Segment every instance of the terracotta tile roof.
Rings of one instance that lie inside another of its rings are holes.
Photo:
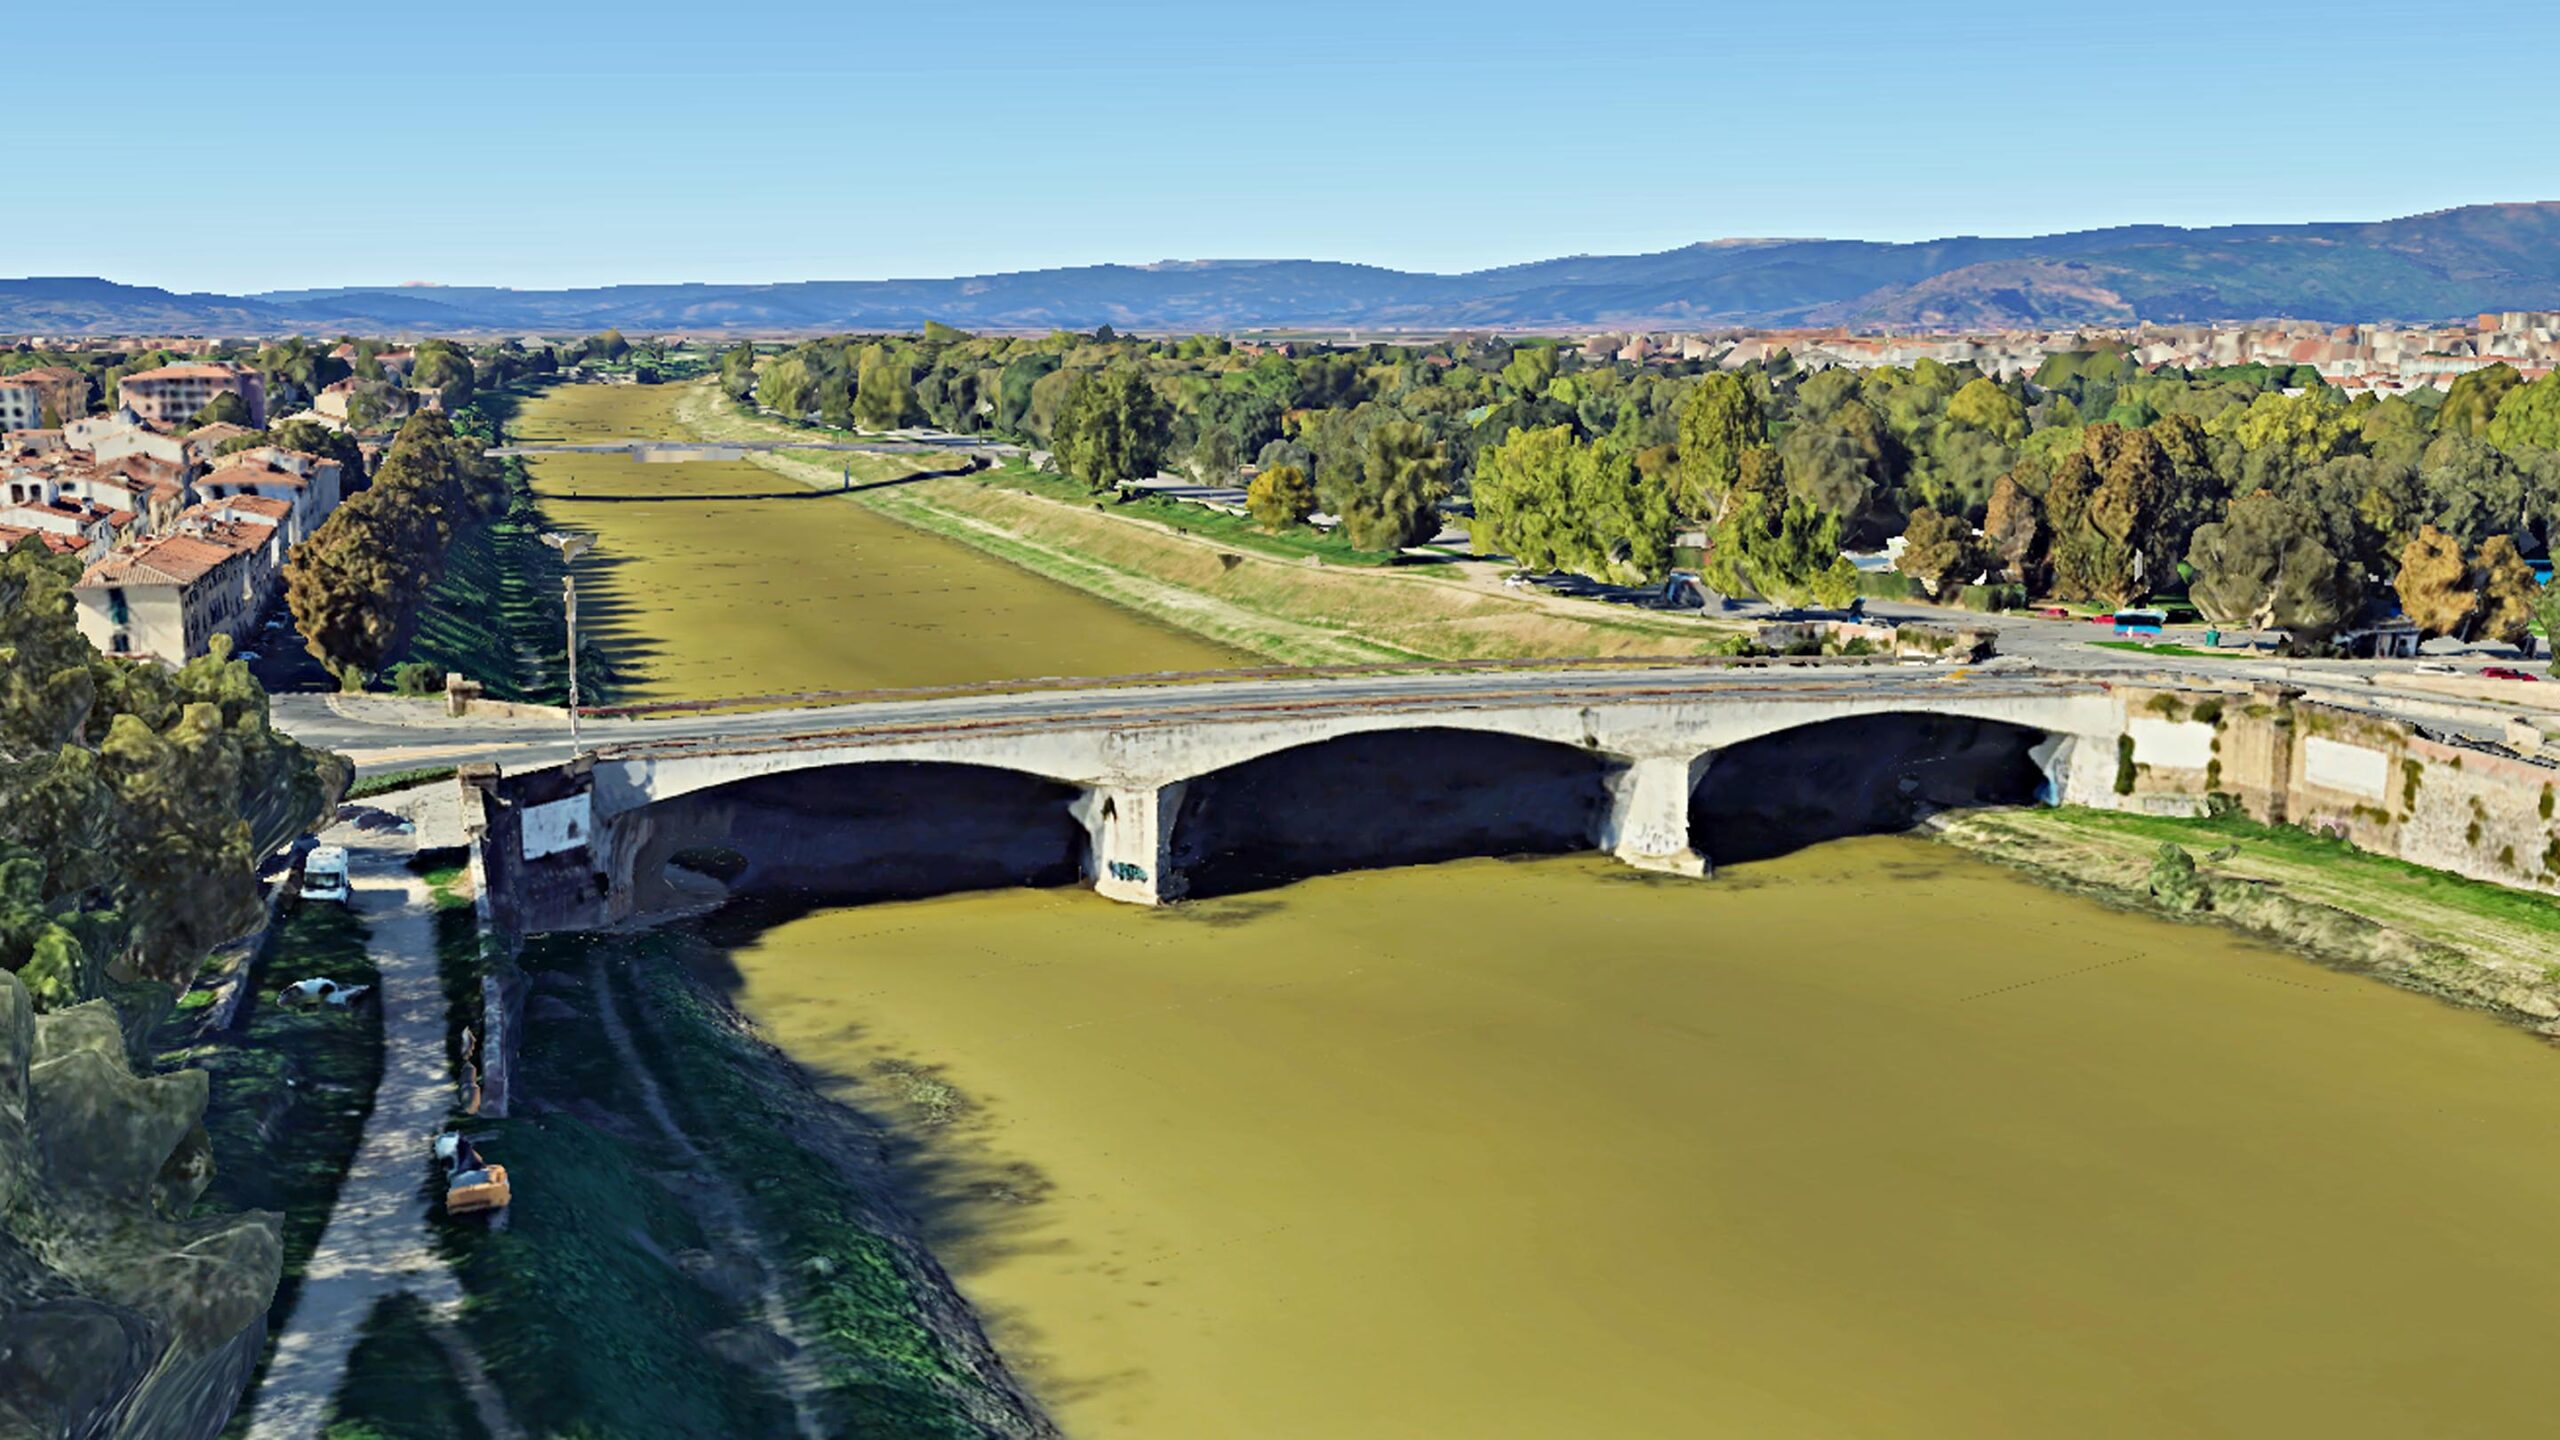
[[[129,549],[116,551],[90,565],[79,583],[79,588],[162,584],[184,586],[196,582],[231,559],[262,547],[275,532],[272,525],[245,521],[221,521],[200,527],[202,532],[173,534],[148,539]]]
[[[129,375],[120,383],[147,382],[186,379],[229,379],[238,378],[247,372],[228,364],[205,362],[167,365]]]
[[[83,548],[81,540],[55,533],[0,524],[0,551],[6,551],[32,535],[48,549],[58,554],[69,554]]]
[[[268,485],[301,488],[307,487],[310,482],[305,477],[262,460],[245,460],[236,455],[225,458],[225,462],[202,476],[197,482],[199,486],[232,485]]]
[[[283,498],[252,495],[218,499],[200,503],[183,512],[186,516],[213,519],[225,514],[261,517],[270,522],[282,521],[292,513],[293,503]]]

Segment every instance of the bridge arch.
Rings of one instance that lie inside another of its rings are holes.
[[[1930,814],[1975,806],[2050,803],[2062,794],[2064,756],[2075,740],[2018,719],[1936,709],[1881,709],[1765,729],[1716,749],[1690,796],[1689,825],[1694,845],[1720,863],[1751,861],[1849,835],[1907,830]]]
[[[727,894],[779,895],[821,903],[848,903],[1017,886],[1072,883],[1081,872],[1086,834],[1074,811],[1083,789],[1045,776],[975,762],[879,759],[749,775],[690,789],[619,814],[612,828],[615,869],[629,890],[623,913],[660,911]],[[736,857],[717,891],[706,885],[701,865],[685,863],[707,851]]]
[[[1263,751],[1185,780],[1168,818],[1167,864],[1182,877],[1182,893],[1204,896],[1254,889],[1314,875],[1484,855],[1555,853],[1589,848],[1605,822],[1622,758],[1593,747],[1460,723],[1390,728],[1362,728]]]

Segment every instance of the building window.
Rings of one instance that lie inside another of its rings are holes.
[[[121,628],[130,624],[129,602],[121,588],[110,588],[107,593],[107,605],[111,624]]]

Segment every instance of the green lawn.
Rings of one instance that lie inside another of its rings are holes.
[[[2206,658],[2227,659],[2252,657],[2256,652],[2243,649],[2206,649],[2171,643],[2149,643],[2126,640],[2093,640],[2090,644],[2103,648],[2182,658]]]
[[[1114,514],[1160,522],[1186,532],[1259,553],[1292,560],[1315,555],[1328,564],[1371,567],[1389,564],[1396,558],[1388,553],[1358,549],[1337,532],[1299,524],[1276,534],[1266,531],[1249,518],[1149,493],[1123,500],[1097,495],[1070,477],[1038,472],[1023,464],[1009,463],[979,477],[981,483],[996,485],[1072,504],[1105,507]]]

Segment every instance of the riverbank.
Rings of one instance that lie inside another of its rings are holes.
[[[1044,1440],[1055,1432],[1010,1377],[881,1176],[886,1142],[856,1115],[824,1102],[791,1062],[760,1041],[686,965],[700,945],[692,921],[646,932],[538,939],[520,957],[530,988],[512,1117],[482,1125],[484,1153],[504,1157],[518,1180],[507,1227],[442,1220],[440,1244],[463,1278],[472,1330],[510,1407],[534,1433],[599,1432],[645,1440],[712,1434],[821,1435],[869,1440]]]
[[[2340,968],[2496,1015],[2550,1038],[2560,1033],[2560,906],[2543,897],[2364,852],[2341,840],[2236,817],[2184,819],[2074,807],[1974,812],[1945,816],[1932,830],[1945,843],[2016,869],[2057,888],[2171,918],[2220,924]],[[2151,894],[2151,867],[2163,844],[2179,844],[2196,860],[2203,904],[2190,910]]]
[[[853,490],[848,498],[877,512],[1186,630],[1290,664],[1341,664],[1440,659],[1687,655],[1730,652],[1742,632],[1700,619],[1662,615],[1502,587],[1503,566],[1459,560],[1400,566],[1325,564],[1320,556],[1187,533],[1187,527],[1096,504],[1075,505],[1054,496],[1055,481],[1026,471],[1000,470]],[[706,384],[684,390],[674,413],[683,427],[703,439],[786,438],[803,431],[748,412]],[[755,454],[749,462],[817,489],[837,488],[839,457],[785,453]]]

